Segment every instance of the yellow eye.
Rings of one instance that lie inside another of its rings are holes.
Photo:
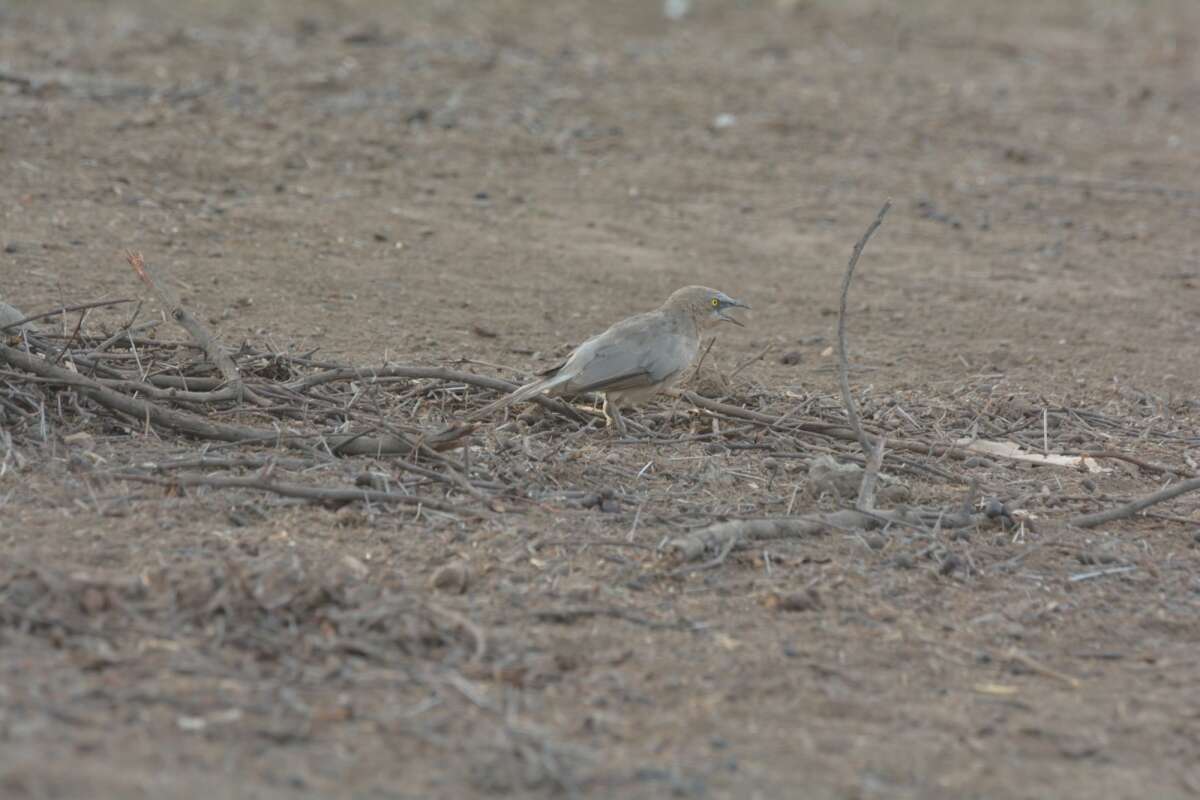
[[[711,305],[714,307],[719,307],[720,303],[719,299],[715,297],[711,299]]]

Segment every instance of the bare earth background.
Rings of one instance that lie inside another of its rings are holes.
[[[837,288],[851,245],[888,196],[896,206],[864,256],[850,306],[852,381],[863,396],[893,398],[931,436],[944,418],[995,412],[1038,421],[1044,408],[1088,408],[1176,438],[1143,437],[1145,458],[1183,468],[1200,457],[1200,11],[1193,1],[697,2],[689,15],[669,22],[657,2],[82,2],[5,0],[0,14],[0,297],[28,312],[140,291],[119,253],[132,246],[173,277],[188,303],[222,336],[368,363],[486,361],[527,374],[623,315],[651,308],[680,284],[707,283],[754,305],[747,329],[724,328],[708,362],[720,374],[771,347],[732,380],[778,393],[833,395]],[[954,544],[967,570],[920,558],[920,543],[834,534],[733,556],[718,568],[674,578],[653,549],[671,529],[671,486],[699,476],[715,510],[778,514],[806,478],[803,469],[766,473],[761,452],[616,445],[597,431],[559,479],[567,489],[640,474],[647,508],[543,504],[480,521],[376,510],[355,516],[236,491],[165,494],[154,487],[84,482],[62,440],[23,446],[24,468],[0,476],[0,562],[10,571],[114,586],[153,573],[181,580],[202,565],[290,557],[304,576],[350,563],[356,580],[421,596],[437,567],[465,562],[469,584],[437,607],[486,631],[493,654],[472,673],[452,646],[380,659],[361,653],[254,656],[253,642],[224,642],[219,614],[173,636],[103,594],[81,594],[84,625],[0,626],[0,795],[7,797],[461,797],[511,795],[603,797],[1192,797],[1200,795],[1200,504],[1186,496],[1150,517],[1078,532],[1054,520],[1154,490],[1164,478],[1115,461],[1085,489],[1075,471],[981,466],[976,476],[991,492],[1019,482],[1040,525],[1021,541],[996,531]],[[104,469],[189,450],[190,443],[113,430],[96,434],[87,458]],[[967,492],[962,481],[906,480],[916,501],[951,501]],[[457,697],[413,677],[441,662],[464,670]],[[764,596],[811,588],[818,602],[796,613],[771,610]],[[566,603],[630,612],[564,620],[530,614]],[[118,326],[128,308],[91,314],[88,327]],[[1072,583],[1097,564],[1134,569]],[[1080,429],[1079,448],[1107,447],[1105,435]],[[626,539],[639,548],[586,546],[591,539]],[[645,620],[687,620],[662,630]]]

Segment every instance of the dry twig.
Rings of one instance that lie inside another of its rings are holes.
[[[370,502],[422,507],[447,513],[458,514],[468,513],[468,509],[442,501],[422,496],[362,488],[330,488],[274,483],[259,477],[240,478],[232,477],[181,475],[165,478],[134,473],[118,473],[111,476],[115,479],[154,484],[171,487],[205,486],[215,488],[236,488],[267,492],[281,496],[304,499],[327,504],[341,505],[351,502]]]
[[[62,307],[23,318],[0,327],[0,334],[13,329],[18,329],[29,322],[36,321],[49,317],[67,313],[111,306],[132,302],[129,298],[104,301],[99,301]]]
[[[863,250],[871,237],[881,224],[892,203],[890,198],[883,205],[875,218],[855,245],[844,276],[841,288],[837,331],[839,363],[839,383],[847,415],[848,424],[862,447],[864,455],[869,457],[874,449],[869,439],[862,428],[849,383],[849,370],[845,331],[846,325],[848,292],[852,281],[854,270]]]
[[[855,245],[844,276],[841,289],[837,330],[838,348],[839,384],[849,424],[867,459],[855,507],[862,511],[873,509],[875,487],[884,456],[884,438],[880,436],[874,446],[862,428],[849,382],[849,367],[846,340],[846,324],[848,295],[855,268],[863,250],[873,234],[878,229],[891,206],[890,198],[883,205],[875,218]]]
[[[1069,525],[1082,528],[1090,528],[1121,519],[1133,517],[1146,508],[1172,499],[1180,495],[1193,491],[1200,490],[1200,478],[1192,478],[1172,485],[1152,494],[1143,497],[1129,503],[1110,510],[1077,516],[1067,521]]]
[[[145,262],[141,253],[126,252],[126,259],[140,279],[157,295],[172,319],[182,327],[203,350],[213,364],[217,366],[227,384],[240,387],[241,383],[241,375],[236,365],[217,340],[182,304],[181,300],[171,287],[156,277]]]
[[[201,438],[227,442],[271,444],[307,450],[313,445],[314,436],[217,423],[196,415],[172,410],[126,395],[68,370],[53,366],[41,359],[0,343],[0,359],[14,367],[51,380],[60,385],[70,387],[100,404],[129,418]],[[373,456],[413,453],[417,446],[410,440],[398,435],[368,436],[361,434],[334,434],[324,436],[323,440],[333,452],[343,455],[366,455]],[[470,432],[470,428],[459,428],[446,433],[446,440],[437,442],[439,446],[452,444]]]

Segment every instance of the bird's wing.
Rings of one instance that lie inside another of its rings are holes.
[[[556,375],[565,366],[567,362],[563,361],[554,366],[537,373],[538,377],[547,378]]]
[[[573,394],[601,391],[619,391],[648,387],[661,383],[687,367],[691,360],[688,339],[671,325],[659,321],[651,312],[622,322],[579,347],[559,374],[574,372],[569,381],[562,385],[563,392]]]
[[[553,393],[557,387],[567,382],[567,377],[559,375],[528,383],[518,388],[509,394],[467,415],[466,419],[473,419],[481,417],[508,406],[531,398],[542,393]]]

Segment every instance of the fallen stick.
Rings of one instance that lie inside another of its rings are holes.
[[[159,374],[157,375],[148,375],[145,381],[153,385],[165,388],[175,388],[190,391],[214,391],[225,385],[223,379],[207,377],[197,377],[178,375]]]
[[[432,603],[427,603],[427,607],[436,614],[440,614],[456,624],[464,630],[473,638],[475,646],[470,663],[482,663],[486,657],[488,644],[484,630],[473,622],[467,617],[451,609]]]
[[[20,327],[32,321],[36,321],[49,317],[67,313],[122,304],[132,302],[130,298],[105,301],[100,301],[69,306],[65,306],[49,311],[37,314],[3,325],[0,329],[1,334],[11,329]]]
[[[652,629],[683,630],[694,629],[693,625],[681,622],[664,622],[644,617],[626,609],[613,606],[569,606],[564,608],[536,609],[528,612],[528,616],[539,621],[561,624],[569,624],[579,619],[605,616],[623,620]]]
[[[235,388],[239,399],[243,396],[244,390],[240,373],[232,359],[224,350],[217,339],[183,306],[181,300],[172,288],[156,277],[145,263],[141,254],[127,251],[126,259],[140,279],[157,295],[174,321],[181,326],[204,351],[209,360],[217,367],[227,384]],[[265,402],[250,392],[245,396],[261,405]]]
[[[892,203],[890,198],[883,205],[875,218],[855,245],[844,276],[841,288],[837,332],[839,365],[838,374],[843,403],[847,413],[847,420],[866,457],[870,457],[875,449],[862,427],[849,383],[849,370],[846,340],[846,325],[848,294],[855,268],[863,250],[871,237],[881,224]]]
[[[745,419],[772,429],[796,433],[810,433],[842,441],[859,442],[858,437],[849,426],[839,424],[804,422],[790,423],[788,414],[775,416],[706,398],[691,391],[683,391],[681,397],[698,408],[738,419]],[[964,460],[974,455],[969,448],[960,445],[896,439],[888,439],[887,446],[891,449],[932,456]],[[1000,458],[1010,458],[1004,452],[988,451],[989,456]],[[1090,457],[1102,457],[1099,453],[1078,453]],[[864,431],[869,441],[875,435]],[[1104,457],[1116,457],[1105,452]],[[1076,463],[1066,465],[1075,468]]]
[[[869,453],[865,466],[855,507],[860,511],[868,512],[874,509],[875,490],[885,451],[886,437],[880,435],[876,444]]]
[[[30,90],[34,85],[34,80],[25,76],[6,71],[0,71],[0,83],[11,83],[20,87],[23,92]]]
[[[770,428],[777,428],[789,419],[790,413],[778,416],[770,415],[703,397],[693,391],[688,390],[681,393],[681,397],[697,407],[713,412],[740,419],[744,419],[764,425]],[[852,430],[843,425],[824,423],[807,423],[797,422],[778,429],[812,433],[850,441],[858,441]]]
[[[95,357],[99,354],[104,352],[124,338],[129,341],[131,346],[135,346],[135,340],[134,333],[143,332],[147,330],[153,330],[163,323],[159,320],[151,320],[134,328],[127,327],[111,335],[97,346],[88,351],[88,355]]]
[[[343,504],[358,501],[364,501],[422,507],[453,514],[466,513],[463,508],[430,498],[393,492],[361,488],[350,489],[314,487],[292,484],[273,483],[261,478],[179,475],[166,478],[135,473],[118,473],[109,475],[112,479],[170,486],[205,486],[215,488],[240,488],[266,492],[283,496],[311,500],[315,502]],[[482,512],[472,511],[478,516]]]
[[[1097,450],[1095,451],[1080,451],[1063,453],[1063,455],[1097,459],[1101,458],[1118,460],[1135,465],[1141,469],[1159,474],[1173,474],[1185,478],[1197,477],[1196,473],[1185,467],[1173,467],[1152,463],[1127,454],[1112,450]]]
[[[162,473],[174,470],[199,469],[261,469],[268,466],[289,470],[303,470],[334,462],[321,462],[316,460],[280,458],[275,456],[260,457],[254,456],[240,456],[225,458],[202,455],[200,456],[153,462],[144,462],[134,465],[138,468]]]
[[[1105,576],[1131,572],[1136,570],[1136,566],[1131,565],[1119,567],[1109,568],[1080,573],[1073,574],[1069,576],[1068,581],[1072,583],[1079,582]]]
[[[1082,528],[1091,528],[1116,520],[1128,518],[1153,505],[1164,502],[1186,493],[1200,489],[1200,478],[1194,478],[1173,485],[1124,505],[1105,511],[1078,516],[1067,521],[1069,525]]]
[[[958,439],[955,444],[963,449],[995,458],[999,458],[1045,466],[1055,466],[1091,472],[1100,472],[1105,471],[1091,458],[1084,455],[1074,455],[1031,452],[1014,443],[979,439],[968,438]]]
[[[846,326],[848,295],[854,271],[863,250],[873,234],[878,229],[891,206],[890,198],[883,205],[875,218],[855,245],[844,276],[841,289],[837,330],[838,348],[838,374],[841,393],[849,424],[863,451],[866,461],[855,506],[859,511],[868,512],[874,508],[875,489],[885,450],[885,437],[879,436],[873,444],[862,428],[849,381],[849,368],[846,338]]]
[[[1200,191],[1184,189],[1156,184],[1127,181],[1110,181],[1052,175],[999,177],[993,178],[1009,186],[1028,185],[1049,186],[1057,188],[1083,189],[1089,191],[1156,195],[1176,199],[1200,199]]]
[[[819,535],[831,529],[877,528],[881,523],[873,517],[851,510],[844,510],[825,514],[811,514],[802,516],[747,520],[736,520],[713,524],[672,540],[664,548],[674,553],[683,561],[696,561],[708,551],[720,552],[764,540],[786,538],[795,538]]]
[[[358,380],[370,381],[374,379],[398,377],[403,378],[440,380],[450,382],[460,382],[505,393],[515,390],[519,385],[502,379],[437,367],[427,367],[415,365],[389,365],[377,368],[342,368],[332,369],[283,384],[286,389],[303,392],[318,385],[339,381]],[[530,399],[548,409],[578,421],[584,421],[582,415],[568,404],[555,399],[540,395]]]
[[[718,553],[741,549],[766,540],[803,537],[819,535],[831,530],[868,530],[888,525],[896,525],[926,529],[932,523],[943,529],[957,529],[985,524],[988,520],[986,514],[966,514],[934,508],[909,508],[903,511],[861,510],[846,509],[828,513],[814,513],[796,516],[754,519],[734,520],[713,524],[668,541],[664,547],[678,556],[683,561],[695,561],[709,551]]]
[[[1062,682],[1074,689],[1080,688],[1082,684],[1079,679],[1043,664],[1034,659],[1026,653],[1014,647],[1009,650],[1006,655],[1008,659],[1030,671]]]
[[[151,399],[188,403],[203,404],[239,400],[239,387],[226,383],[223,388],[213,391],[190,391],[174,388],[161,388],[148,383],[132,380],[101,379],[97,382],[111,389],[133,393],[140,393]]]
[[[73,388],[101,405],[137,420],[205,439],[237,443],[260,443],[306,450],[312,446],[313,435],[292,434],[243,426],[214,423],[192,414],[172,410],[128,396],[71,371],[50,365],[42,359],[0,343],[0,359],[14,367]],[[329,434],[322,437],[332,451],[344,456],[410,454],[417,450],[416,444],[406,437],[396,435],[368,436],[357,434]],[[449,431],[426,437],[423,443],[435,449],[445,449],[455,444],[474,429],[469,426],[460,426]]]

